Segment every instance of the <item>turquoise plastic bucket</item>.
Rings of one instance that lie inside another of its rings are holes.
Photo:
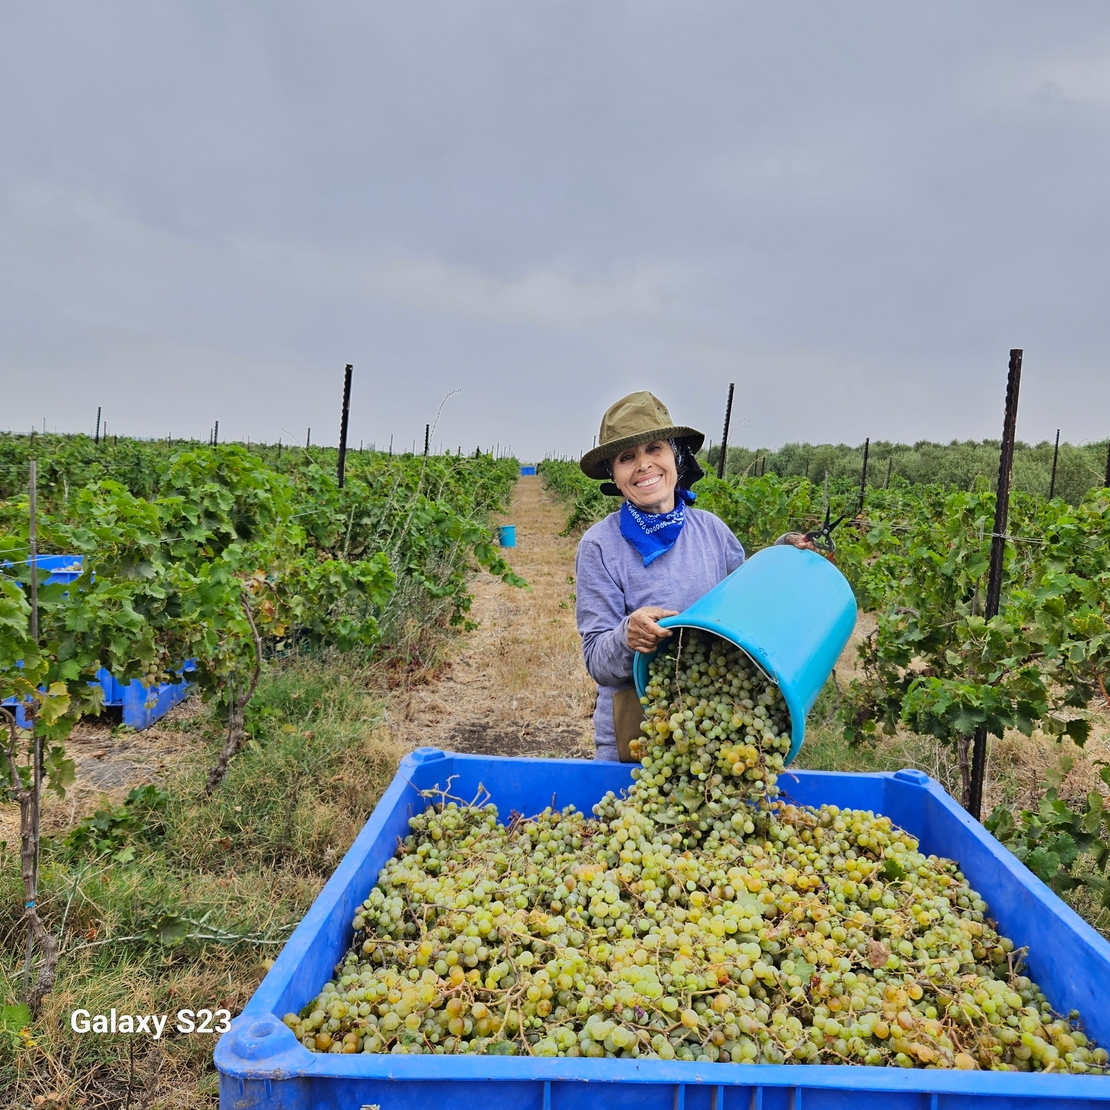
[[[515,529],[515,525],[503,525],[499,527],[499,545],[504,548],[511,548],[516,546]]]
[[[829,561],[817,553],[783,545],[761,550],[681,614],[658,622],[666,628],[699,628],[723,637],[746,652],[782,692],[792,718],[792,744],[785,762],[793,761],[804,741],[805,719],[855,627],[857,606],[846,577]],[[634,681],[641,698],[647,686],[649,655],[637,653],[634,660]]]

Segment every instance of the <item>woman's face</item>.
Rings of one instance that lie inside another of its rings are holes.
[[[677,480],[677,466],[673,450],[667,440],[660,440],[624,450],[610,462],[614,482],[626,499],[639,509],[653,513],[668,512],[674,509]]]

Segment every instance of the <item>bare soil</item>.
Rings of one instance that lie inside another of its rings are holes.
[[[82,719],[74,728],[66,742],[66,753],[75,763],[76,782],[67,789],[65,800],[47,792],[43,795],[42,822],[44,834],[55,835],[64,831],[100,806],[120,804],[133,787],[162,781],[167,770],[201,741],[197,731],[189,727],[190,720],[196,716],[201,704],[199,698],[191,697],[180,703],[149,729],[139,732],[121,727],[119,710],[107,710],[99,717]],[[0,840],[12,845],[18,842],[20,821],[18,804],[0,803]]]

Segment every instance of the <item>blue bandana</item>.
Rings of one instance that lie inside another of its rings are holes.
[[[674,546],[685,524],[685,505],[695,502],[696,494],[679,485],[676,489],[676,506],[671,512],[659,514],[644,512],[636,508],[626,499],[620,507],[620,530],[625,539],[629,541],[641,555],[645,566]]]

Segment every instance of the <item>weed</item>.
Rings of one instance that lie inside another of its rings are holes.
[[[89,849],[97,854],[112,853],[116,863],[129,862],[134,856],[134,847],[125,847],[127,841],[137,834],[152,839],[164,834],[165,827],[158,813],[170,799],[168,794],[151,783],[131,790],[123,804],[115,808],[102,808],[79,822],[65,838],[64,846],[78,852]]]

